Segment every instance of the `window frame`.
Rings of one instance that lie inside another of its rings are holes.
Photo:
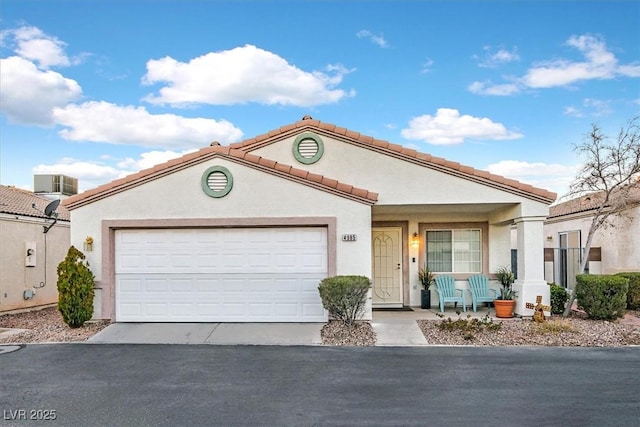
[[[466,280],[470,276],[477,274],[489,275],[489,243],[488,222],[466,222],[462,223],[419,223],[420,247],[419,258],[420,266],[424,266],[427,260],[427,231],[451,231],[453,236],[453,230],[480,230],[480,263],[481,271],[477,272],[436,272],[435,275],[448,275],[452,276],[457,280]],[[452,268],[454,261],[452,258]]]

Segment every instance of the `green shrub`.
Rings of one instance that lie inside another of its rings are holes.
[[[94,276],[85,260],[85,255],[73,246],[71,246],[64,260],[58,265],[57,269],[58,277],[57,281],[58,297],[58,308],[66,324],[73,328],[79,327],[92,317],[93,311],[94,287]]]
[[[569,293],[565,288],[558,285],[552,282],[550,286],[551,314],[562,314],[564,311],[567,302],[569,298]]]
[[[350,326],[362,317],[366,303],[368,291],[371,285],[370,279],[364,276],[359,276],[352,275],[348,276],[336,276],[323,279],[318,287],[324,308],[328,310],[330,316]]]
[[[627,294],[627,310],[640,310],[640,272],[624,272],[622,273],[618,273],[617,276],[621,276],[627,278],[629,281],[629,286]]]
[[[575,277],[577,278],[576,288],[576,297],[578,301],[578,307],[584,310],[592,319],[602,319],[609,320],[618,318],[624,316],[627,299],[628,279],[620,276],[608,275],[594,275],[582,274]]]

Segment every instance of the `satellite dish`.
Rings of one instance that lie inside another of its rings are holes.
[[[51,217],[54,215],[55,211],[59,205],[60,203],[60,198],[49,203],[45,208],[44,212],[46,216]]]

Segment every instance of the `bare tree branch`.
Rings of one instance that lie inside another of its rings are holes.
[[[574,145],[574,150],[586,159],[570,187],[568,195],[574,197],[590,194],[591,201],[595,202],[593,215],[580,263],[580,272],[584,274],[588,260],[588,256],[595,233],[601,228],[607,225],[608,221],[612,215],[618,215],[628,208],[630,190],[640,182],[640,116],[636,116],[627,122],[626,126],[621,128],[616,139],[613,140],[604,134],[598,125],[593,124],[591,130],[581,144]],[[571,306],[575,299],[575,291],[572,295],[564,313],[565,318],[570,312]]]

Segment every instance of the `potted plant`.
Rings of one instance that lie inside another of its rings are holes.
[[[512,289],[512,285],[515,280],[514,274],[508,266],[502,266],[496,272],[496,276],[502,286],[498,298],[494,300],[494,305],[496,313],[496,317],[503,318],[508,318],[513,317],[513,311],[514,313],[516,292]]]
[[[421,309],[431,309],[430,286],[435,283],[435,277],[433,273],[425,263],[425,266],[419,269],[418,273],[418,277],[421,284],[423,288],[421,291]]]

